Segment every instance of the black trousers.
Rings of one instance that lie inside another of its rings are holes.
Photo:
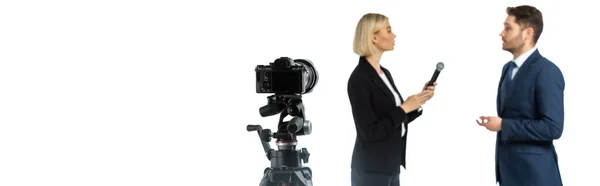
[[[377,172],[368,172],[358,169],[352,169],[351,172],[351,186],[398,186],[400,185],[399,178],[399,172],[395,174],[391,175],[389,175]]]

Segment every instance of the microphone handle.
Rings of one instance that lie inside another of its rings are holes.
[[[437,79],[440,73],[440,71],[436,69],[432,77],[427,86],[433,86],[433,85]]]

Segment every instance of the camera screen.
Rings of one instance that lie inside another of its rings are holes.
[[[302,92],[301,81],[297,81],[302,77],[293,77],[293,75],[297,75],[300,73],[293,73],[281,71],[273,71],[272,74],[272,87],[274,92],[289,92],[287,91],[296,92]]]

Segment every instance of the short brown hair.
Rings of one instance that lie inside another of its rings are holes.
[[[516,23],[520,25],[522,29],[530,27],[534,30],[533,41],[536,44],[542,32],[543,28],[543,22],[542,13],[536,8],[532,6],[526,5],[521,6],[513,7],[507,7],[506,12],[509,16],[514,16]]]

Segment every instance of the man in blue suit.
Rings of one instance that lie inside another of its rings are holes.
[[[563,131],[564,111],[563,95],[565,84],[561,70],[552,62],[541,55],[536,46],[537,41],[541,34],[543,28],[542,13],[534,7],[525,5],[516,7],[508,7],[506,11],[508,15],[504,24],[504,29],[500,35],[503,41],[502,49],[513,54],[514,58],[503,67],[497,98],[497,113],[499,117],[493,116],[481,116],[477,123],[491,131],[497,131],[496,154],[496,181],[502,186],[563,186],[558,165],[558,158],[552,140],[560,139]]]

